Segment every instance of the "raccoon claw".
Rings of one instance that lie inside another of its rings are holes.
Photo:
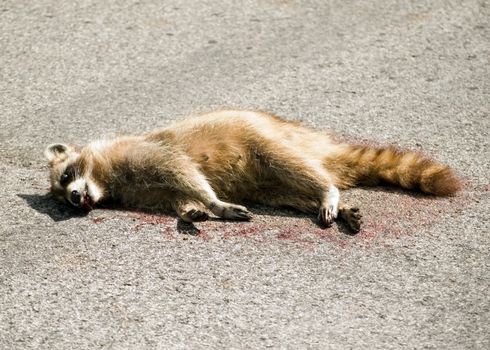
[[[225,207],[223,213],[222,217],[227,219],[236,220],[242,220],[246,221],[251,219],[252,218],[252,214],[245,207],[236,205],[230,205],[229,207]]]
[[[321,207],[319,212],[318,219],[322,225],[326,227],[330,227],[333,223],[337,217],[338,212],[337,214],[333,205],[331,205],[327,208],[328,207]]]
[[[240,207],[236,206],[238,207],[227,208],[225,211],[225,218],[237,220],[249,220],[252,218],[252,214],[244,207]]]
[[[226,219],[235,220],[250,220],[252,217],[252,213],[249,212],[246,207],[234,204],[223,202],[218,203],[214,202],[207,207],[212,211],[212,213],[219,217]]]

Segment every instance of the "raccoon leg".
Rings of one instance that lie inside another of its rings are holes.
[[[203,175],[198,172],[194,178],[186,181],[189,187],[184,188],[187,195],[189,195],[199,201],[215,215],[222,218],[233,220],[251,220],[252,214],[247,209],[246,207],[239,205],[225,202],[218,199],[216,194],[211,187]]]
[[[215,215],[222,218],[233,220],[250,220],[252,216],[246,207],[235,204],[225,202],[218,199],[216,194],[204,176],[197,169],[192,178],[186,180],[188,188],[186,192],[201,202]]]
[[[164,145],[149,143],[145,143],[132,149],[127,156],[126,162],[131,164],[132,172],[146,174],[151,170],[151,175],[155,178],[154,182],[161,183],[162,188],[166,188],[175,191],[182,198],[188,198],[200,202],[214,214],[227,219],[240,220],[250,220],[251,214],[245,207],[238,205],[224,202],[218,199],[216,194],[211,187],[206,178],[200,171],[194,162],[188,157],[174,148]],[[140,181],[144,182],[148,179],[144,178]]]
[[[338,217],[339,209],[340,194],[338,189],[334,185],[330,185],[325,198],[322,200],[319,211],[318,218],[320,222],[328,227],[332,225],[333,221]]]
[[[233,220],[251,220],[252,214],[247,209],[246,207],[235,204],[225,202],[218,199],[216,194],[211,187],[204,176],[200,172],[196,170],[193,177],[186,179],[186,186],[183,188],[186,194],[201,202],[215,215],[222,218]]]
[[[175,210],[181,219],[186,222],[196,222],[205,221],[209,218],[208,214],[205,210],[204,206],[200,203],[190,200],[177,200],[172,203]]]
[[[208,220],[209,216],[204,205],[198,202],[190,200],[178,200],[173,203],[174,208],[181,219],[187,222],[199,222]],[[251,214],[245,207],[234,204],[228,203],[215,199],[215,201],[211,202],[208,208],[211,211],[216,215],[223,218],[233,220],[248,220],[251,218]]]
[[[320,162],[313,159],[306,158],[298,153],[290,147],[275,143],[269,145],[263,144],[257,155],[264,164],[264,167],[270,175],[276,178],[289,190],[302,196],[310,196],[315,200],[320,201],[318,218],[321,224],[329,227],[338,216],[338,205],[340,198],[339,190],[334,186],[330,176],[326,170],[322,167]]]

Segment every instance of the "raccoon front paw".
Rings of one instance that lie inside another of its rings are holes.
[[[346,208],[339,210],[339,215],[342,220],[347,224],[350,230],[354,233],[355,233],[359,232],[362,221],[362,216],[360,213],[359,208]]]
[[[184,213],[182,213],[181,217],[184,221],[189,222],[200,222],[208,220],[209,217],[207,213],[203,211],[196,209],[190,209],[190,210]]]
[[[222,218],[233,220],[241,220],[246,221],[252,219],[252,213],[248,211],[246,207],[234,204],[226,203],[223,202],[219,204],[212,203],[209,209],[216,215]]]
[[[252,213],[248,211],[246,207],[235,205],[228,207],[225,210],[224,215],[223,217],[228,219],[237,220],[250,220],[252,217]]]
[[[329,205],[325,207],[323,205],[320,209],[318,217],[319,222],[326,227],[330,227],[333,223],[337,217],[338,213],[335,206],[333,205]]]

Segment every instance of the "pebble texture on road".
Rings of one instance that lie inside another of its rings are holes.
[[[0,1],[0,349],[203,349],[207,348],[370,349],[490,349],[489,173],[490,7],[489,1],[322,1],[268,0],[246,1],[151,0],[117,1]],[[358,236],[347,235],[341,226],[321,230],[310,217],[291,211],[252,206],[255,217],[251,223],[234,223],[215,220],[188,226],[172,215],[99,208],[85,217],[54,202],[48,195],[47,169],[42,153],[47,144],[60,141],[81,144],[101,136],[121,132],[144,132],[191,113],[223,107],[264,109],[317,128],[333,130],[344,137],[417,149],[455,168],[466,183],[465,191],[453,198],[440,199],[388,189],[356,189],[340,194],[360,207],[366,222]]]

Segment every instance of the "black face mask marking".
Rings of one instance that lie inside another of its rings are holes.
[[[60,184],[63,186],[64,186],[69,183],[70,179],[70,175],[69,177],[68,173],[63,173],[61,176],[60,180]]]
[[[61,186],[66,187],[69,183],[73,181],[77,175],[77,173],[76,169],[74,165],[69,165],[71,166],[68,166],[60,177],[60,179],[59,181]]]

